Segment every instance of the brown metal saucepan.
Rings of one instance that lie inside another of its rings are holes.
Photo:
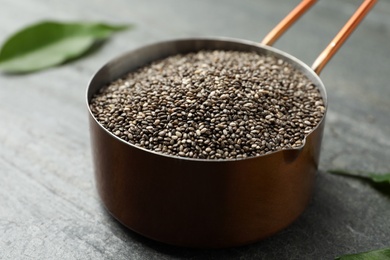
[[[321,143],[325,120],[325,116],[315,129],[307,135],[304,143],[300,148],[283,150],[260,156],[243,159],[215,160],[191,159],[161,154],[138,147],[121,140],[103,127],[89,110],[90,128],[95,175],[98,192],[107,210],[123,224],[136,232],[153,239],[175,245],[193,247],[211,248],[235,246],[257,241],[273,234],[289,225],[303,212],[311,196],[315,174],[318,166]],[[156,60],[180,53],[195,52],[201,50],[226,50],[251,51],[263,54],[270,54],[287,61],[308,77],[319,89],[326,104],[327,99],[325,88],[318,75],[324,66],[370,9],[376,1],[368,0],[363,3],[340,32],[317,59],[311,68],[296,58],[284,52],[269,46],[307,9],[316,1],[302,1],[260,44],[248,41],[222,38],[207,38],[183,39],[161,42],[143,47],[125,54],[113,60],[100,69],[93,77],[87,89],[87,101],[88,107],[92,98],[102,87],[136,69]]]

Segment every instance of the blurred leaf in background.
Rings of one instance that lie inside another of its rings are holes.
[[[123,30],[130,29],[133,25],[114,25],[103,23],[80,22],[64,23],[56,21],[44,21],[29,26],[17,32],[8,39],[4,43],[0,50],[0,69],[7,73],[27,73],[49,68],[80,57],[88,52],[94,45],[107,39],[114,33]]]
[[[388,249],[383,249],[367,252],[356,254],[354,254],[346,255],[335,258],[335,260],[386,260],[390,259],[390,248],[386,248]]]

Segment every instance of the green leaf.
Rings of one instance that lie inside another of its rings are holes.
[[[113,25],[101,23],[90,23],[86,22],[74,23],[63,23],[55,21],[45,21],[27,27],[11,36],[3,45],[0,50],[0,69],[9,73],[25,73],[40,70],[60,64],[70,60],[78,58],[88,51],[99,41],[105,40],[115,32],[127,29],[131,27],[130,25]]]
[[[373,251],[356,254],[352,254],[341,256],[334,259],[336,260],[383,260],[390,259],[390,248],[386,248],[386,249],[375,250]]]
[[[328,172],[335,174],[351,176],[360,178],[367,179],[373,182],[377,183],[390,184],[390,173],[386,173],[382,174],[365,172],[358,173],[356,172],[351,172],[343,170],[336,169],[334,170],[329,170]]]
[[[390,173],[382,174],[375,174],[371,173],[369,176],[374,182],[381,183],[386,183],[390,184]]]

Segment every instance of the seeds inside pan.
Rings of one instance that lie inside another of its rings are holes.
[[[209,159],[233,159],[257,156],[284,149],[298,147],[302,145],[306,135],[316,127],[324,116],[325,109],[323,100],[317,87],[304,75],[285,61],[271,56],[258,55],[254,52],[218,51],[205,51],[173,56],[157,61],[131,73],[103,88],[91,100],[90,109],[98,121],[108,130],[120,138],[134,145],[165,154],[190,158]]]

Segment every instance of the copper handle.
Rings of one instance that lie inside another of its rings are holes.
[[[314,62],[311,68],[319,75],[324,67],[338,50],[362,20],[375,4],[377,0],[365,0],[344,26],[334,38],[322,52]]]
[[[311,67],[319,75],[324,67],[334,55],[362,20],[375,4],[377,0],[365,0],[340,31],[317,58]],[[317,1],[314,0],[304,0],[295,8],[272,30],[266,36],[261,43],[267,45],[272,45],[294,22],[307,10]]]
[[[269,32],[261,42],[263,44],[268,45],[272,45],[285,31],[307,11],[316,1],[317,0],[303,0],[292,11],[275,27]]]

